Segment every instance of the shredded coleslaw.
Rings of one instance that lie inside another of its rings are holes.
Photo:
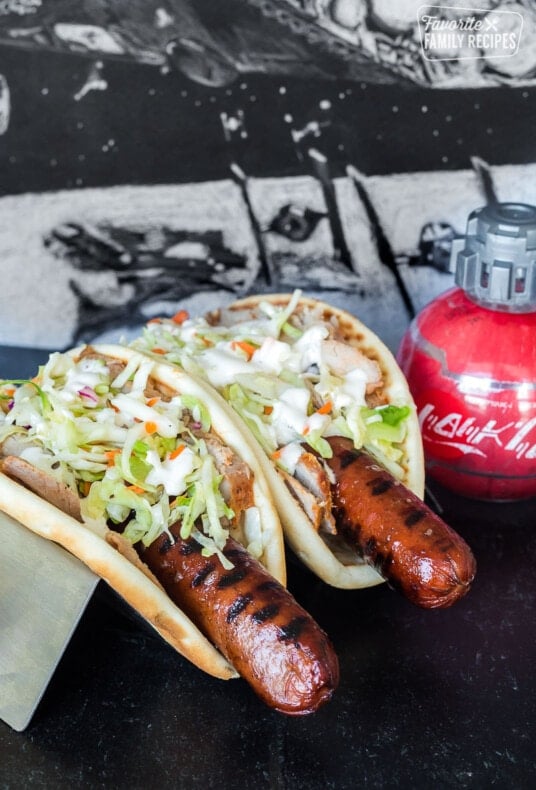
[[[177,365],[207,381],[218,390],[243,420],[268,455],[285,468],[286,448],[306,443],[325,459],[331,456],[331,450],[326,438],[336,435],[349,437],[357,448],[365,447],[398,478],[404,477],[404,441],[406,434],[406,420],[411,410],[407,403],[369,405],[368,393],[381,386],[381,373],[377,365],[351,346],[338,340],[335,327],[312,310],[297,311],[301,293],[298,289],[284,307],[261,301],[255,315],[236,316],[230,325],[212,325],[204,318],[191,319],[181,312],[181,320],[161,319],[151,321],[133,345],[144,352]]]
[[[109,363],[97,355],[88,354],[76,359],[67,354],[54,353],[33,380],[0,381],[0,445],[9,438],[19,443],[18,455],[71,489],[80,497],[82,518],[92,529],[104,529],[107,523],[123,526],[122,533],[133,545],[141,541],[146,547],[165,531],[173,541],[169,528],[178,521],[182,539],[192,535],[202,544],[205,557],[216,553],[225,567],[233,567],[222,551],[229,534],[228,526],[234,515],[220,491],[221,476],[203,438],[211,428],[210,415],[205,405],[190,395],[160,396],[150,378],[155,361],[136,353],[127,364]]]

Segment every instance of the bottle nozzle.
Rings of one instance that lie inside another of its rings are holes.
[[[520,203],[495,203],[473,211],[468,218],[465,238],[453,240],[451,255],[451,269],[455,271],[455,281],[474,301],[494,309],[516,312],[528,312],[536,310],[536,206]]]

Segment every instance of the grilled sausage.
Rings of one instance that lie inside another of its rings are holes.
[[[175,541],[163,534],[142,552],[143,560],[157,577],[172,600],[189,616],[250,684],[262,700],[276,710],[291,715],[301,715],[313,712],[331,698],[339,680],[338,661],[328,638],[308,613],[300,607],[288,591],[269,574],[239,543],[229,537],[223,554],[234,564],[232,570],[225,570],[216,556],[206,558],[201,553],[201,546],[192,538],[180,539],[179,525],[171,528]]]
[[[343,537],[396,588],[415,604],[427,608],[447,608],[467,592],[475,574],[476,564],[470,549],[462,538],[436,515],[415,495],[383,468],[366,452],[354,449],[352,442],[344,437],[332,437],[328,440],[333,451],[333,457],[327,461],[336,481],[332,486],[332,494],[338,528]]]
[[[217,558],[204,558],[201,553],[202,546],[193,539],[181,540],[179,524],[172,528],[174,542],[164,533],[147,548],[138,553],[176,605],[187,614],[251,685],[261,699],[276,710],[291,715],[312,713],[331,698],[339,680],[338,660],[326,635],[307,612],[301,608],[286,589],[278,582],[236,541],[229,537],[224,553],[235,566],[227,572]],[[71,512],[72,501],[48,474],[17,458],[9,456],[1,470],[23,483],[69,515],[80,518],[79,501],[77,513]],[[119,533],[110,542],[130,559],[139,562],[136,553]],[[133,557],[126,553],[122,540],[129,547]]]

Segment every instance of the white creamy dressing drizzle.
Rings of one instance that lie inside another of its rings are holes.
[[[329,335],[328,326],[317,322],[310,325],[294,343],[283,342],[273,337],[258,337],[253,330],[249,335],[261,344],[249,359],[240,350],[235,342],[225,339],[200,352],[197,358],[211,385],[219,389],[231,384],[242,374],[267,374],[279,377],[284,370],[301,375],[313,367],[330,376],[326,384],[326,375],[313,387],[321,398],[330,400],[337,411],[352,405],[366,405],[365,394],[369,377],[364,369],[354,368],[335,379],[331,376],[323,354],[323,342]],[[286,385],[280,380],[282,386],[278,398],[274,403],[270,421],[270,433],[279,447],[311,432],[326,433],[332,418],[327,414],[311,413],[311,394],[309,388]],[[188,321],[186,326],[180,330],[182,340],[192,337],[191,325],[195,322]],[[266,329],[269,325],[265,320],[255,329]],[[254,321],[248,325],[252,331]],[[240,325],[240,333],[244,332],[244,327]]]
[[[199,356],[199,360],[204,369],[210,383],[217,388],[221,388],[235,381],[238,375],[255,371],[255,367],[243,357],[232,351],[230,343],[223,343],[202,352]]]
[[[121,393],[111,399],[111,403],[123,417],[129,418],[133,424],[135,420],[143,422],[153,422],[156,426],[158,434],[165,438],[172,438],[177,435],[179,428],[179,423],[178,416],[174,418],[168,414],[164,414],[143,402],[132,393],[127,394]]]
[[[150,520],[135,539],[141,539],[145,527],[155,537],[170,526],[171,508],[170,500],[188,492],[187,498],[192,498],[192,485],[204,503],[200,513],[206,532],[202,537],[204,547],[217,552],[225,566],[231,566],[221,552],[229,533],[220,523],[225,510],[218,482],[219,474],[203,440],[190,436],[183,444],[179,438],[186,428],[183,419],[185,406],[180,395],[167,399],[146,396],[146,389],[155,361],[136,353],[114,379],[110,382],[110,371],[104,360],[90,357],[78,360],[55,352],[41,371],[35,387],[29,381],[15,392],[10,410],[0,410],[0,442],[13,433],[20,437],[23,445],[20,457],[78,492],[79,479],[92,481],[91,494],[81,500],[82,516],[91,529],[105,530],[107,514],[126,518],[131,509],[136,509],[136,517],[150,512]],[[263,550],[260,516],[256,507],[251,507],[246,518],[248,538],[258,557]],[[136,443],[141,447],[143,468],[148,470],[139,479],[132,470]],[[159,443],[164,440],[175,440],[164,450]],[[111,388],[124,390],[112,395]],[[124,502],[124,491],[131,499]]]
[[[83,396],[85,407],[92,409],[98,405],[98,398],[94,389],[106,381],[107,370],[102,361],[90,358],[85,358],[76,366],[67,366],[63,363],[59,354],[53,354],[52,357],[56,375],[62,370],[65,374],[65,382],[60,397],[68,406]]]
[[[147,453],[146,460],[152,468],[146,478],[147,483],[155,486],[162,485],[165,491],[168,496],[177,496],[181,494],[186,490],[187,484],[187,476],[191,474],[195,467],[196,456],[189,447],[185,447],[177,457],[173,458],[167,458],[161,461],[158,454],[152,450]]]
[[[265,452],[286,468],[294,464],[281,460],[286,445],[303,442],[324,458],[329,457],[331,450],[327,439],[332,436],[350,437],[356,447],[366,446],[397,476],[402,477],[403,438],[406,427],[401,421],[408,415],[397,416],[392,410],[385,419],[379,414],[379,408],[367,405],[368,394],[383,386],[380,365],[352,344],[338,338],[336,319],[326,321],[318,309],[298,309],[301,292],[296,290],[286,306],[275,305],[267,301],[259,301],[254,314],[246,308],[242,311],[221,316],[221,323],[214,326],[205,318],[187,319],[180,324],[166,318],[147,326],[144,336],[132,344],[136,348],[165,354],[168,360],[205,379],[218,390],[245,422]],[[390,387],[390,407],[408,410],[404,392],[399,395]]]

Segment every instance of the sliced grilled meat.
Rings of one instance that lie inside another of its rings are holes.
[[[48,502],[77,520],[81,521],[80,501],[77,493],[60,481],[56,480],[53,476],[18,457],[10,455],[3,459],[0,465],[0,470],[9,477],[16,480]]]

